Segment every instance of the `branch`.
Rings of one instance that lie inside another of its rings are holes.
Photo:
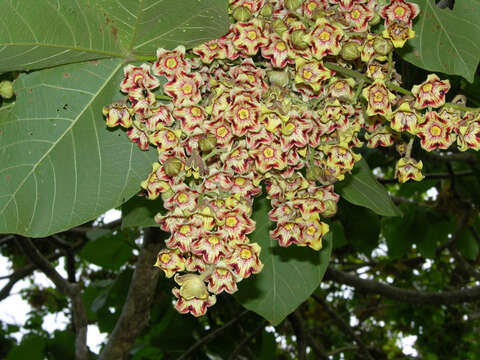
[[[10,292],[14,285],[20,280],[33,273],[36,268],[33,264],[29,264],[17,270],[11,274],[5,277],[10,279],[8,283],[0,290],[0,302],[6,298],[10,295]],[[57,260],[64,255],[60,252],[50,255],[47,259],[48,262],[52,262]],[[77,251],[83,247],[85,243],[84,239],[83,239],[72,246],[73,251]]]
[[[306,346],[307,348],[306,339],[306,335],[303,322],[301,315],[297,309],[287,317],[292,325],[294,331],[296,336],[298,360],[305,360],[306,356]]]
[[[230,355],[228,359],[233,360],[237,358],[237,357],[244,348],[268,323],[267,321],[264,321],[254,329],[249,336],[245,338],[238,344],[234,350]]]
[[[194,344],[184,353],[179,357],[178,356],[177,360],[181,360],[188,359],[190,355],[194,353],[197,348],[209,342],[213,339],[220,333],[226,329],[240,320],[240,318],[249,313],[249,310],[245,310],[238,315],[222,326],[216,329],[200,339]]]
[[[48,260],[42,255],[28,238],[21,238],[18,243],[24,253],[36,267],[37,267],[54,283],[58,290],[71,299],[72,305],[73,320],[76,334],[75,343],[75,358],[78,360],[88,360],[88,349],[86,344],[87,326],[87,320],[86,311],[82,300],[79,286],[69,282],[62,277],[58,273]]]
[[[314,294],[311,295],[317,302],[323,306],[329,315],[329,316],[333,318],[339,329],[351,338],[356,342],[358,346],[360,351],[366,359],[373,360],[374,359],[363,342],[355,333],[347,323],[337,314],[335,310],[330,307],[323,299],[319,297]]]
[[[480,298],[480,286],[455,291],[435,292],[423,292],[415,290],[404,289],[381,283],[373,280],[363,279],[353,275],[328,267],[326,274],[326,279],[354,287],[358,290],[368,293],[375,293],[396,300],[412,304],[417,304],[421,305],[432,304],[438,305],[443,304],[455,304],[478,301]]]
[[[162,247],[163,240],[161,237],[160,230],[156,228],[147,228],[145,230],[143,247],[140,252],[124,306],[113,331],[106,345],[99,356],[99,360],[115,360],[122,359],[133,345],[137,336],[144,328],[148,324],[150,316],[150,309],[155,293],[160,272],[154,268],[155,259],[157,254]]]
[[[305,341],[312,347],[316,354],[318,358],[324,360],[328,360],[328,356],[325,349],[322,344],[317,341],[309,332],[305,331],[305,327],[303,319],[297,310],[288,316],[288,317],[294,329],[299,347],[299,353],[298,358],[301,359],[301,353],[306,350],[303,344],[302,345],[303,350],[300,347],[300,339],[305,339],[301,342]],[[303,353],[303,358],[305,358],[305,353]]]
[[[451,174],[449,173],[433,173],[431,174],[426,174],[424,175],[426,180],[431,179],[443,179],[450,178]],[[475,176],[474,172],[469,170],[464,170],[466,171],[459,171],[453,174],[456,177],[471,176]],[[385,184],[397,183],[398,181],[397,179],[389,178],[377,178],[377,179],[380,183]]]

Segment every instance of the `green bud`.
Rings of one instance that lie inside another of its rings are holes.
[[[280,19],[276,19],[272,24],[273,31],[277,34],[281,36],[284,32],[288,29],[284,22]]]
[[[307,49],[309,46],[309,38],[305,31],[301,29],[300,29],[293,31],[291,35],[291,40],[293,44],[293,45],[296,49],[303,50]]]
[[[288,85],[289,79],[289,75],[287,71],[271,71],[267,73],[269,80],[270,84],[273,85],[281,87],[285,87]]]
[[[337,202],[333,200],[327,200],[323,201],[325,208],[324,212],[322,212],[322,215],[325,217],[330,217],[334,216],[337,212]]]
[[[393,48],[393,46],[392,42],[388,39],[382,38],[383,37],[379,37],[374,40],[373,47],[376,53],[383,56],[389,54]]]
[[[273,11],[273,7],[270,3],[266,3],[262,8],[260,11],[260,15],[264,17],[268,18],[272,15]]]
[[[9,99],[14,95],[13,88],[13,83],[10,81],[6,80],[0,82],[0,96],[5,99]]]
[[[249,20],[252,14],[251,13],[249,9],[243,6],[238,6],[240,7],[235,8],[232,15],[235,20],[242,22]]]
[[[354,42],[349,42],[345,44],[344,44],[341,50],[340,54],[343,59],[349,61],[354,60],[360,57],[361,53],[360,45],[358,43]]]
[[[171,177],[175,176],[181,171],[183,167],[183,163],[178,159],[174,157],[171,157],[166,160],[164,164],[164,169],[166,174]]]
[[[208,134],[199,140],[199,146],[201,151],[204,152],[209,152],[215,148],[217,141],[216,142],[216,137],[214,134],[210,133],[208,133]]]
[[[308,167],[306,173],[306,178],[311,181],[317,181],[322,175],[322,170],[317,166],[313,165],[313,166]]]
[[[375,12],[374,13],[374,14],[372,18],[369,22],[370,26],[373,26],[378,24],[381,20],[381,18],[379,14]]]
[[[296,10],[298,8],[302,5],[303,0],[286,0],[285,5],[286,8],[292,11]]]

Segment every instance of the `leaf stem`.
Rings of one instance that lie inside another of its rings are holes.
[[[444,107],[452,108],[453,109],[462,111],[467,112],[480,112],[480,108],[473,108],[455,104],[450,103],[446,103],[445,102]]]
[[[135,60],[138,61],[152,61],[152,62],[158,59],[157,58],[156,56],[135,56]]]
[[[156,99],[159,100],[163,100],[170,101],[173,99],[169,96],[165,95],[156,95]]]

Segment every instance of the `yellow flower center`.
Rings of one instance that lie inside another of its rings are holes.
[[[249,111],[247,109],[243,108],[239,110],[238,114],[240,119],[243,120],[247,119],[249,116]]]
[[[227,274],[228,272],[229,271],[223,268],[217,268],[216,271],[219,275],[223,276]]]
[[[289,123],[286,123],[284,127],[284,132],[287,134],[291,134],[295,129],[295,125],[291,122],[287,122]]]
[[[246,249],[242,249],[242,251],[240,253],[240,257],[245,260],[251,258],[252,256],[252,254],[250,250]]]
[[[183,93],[185,94],[189,94],[191,93],[193,89],[191,85],[189,84],[185,84],[182,88]]]
[[[179,230],[179,232],[183,235],[184,235],[188,234],[191,230],[191,229],[190,225],[182,225]]]
[[[263,154],[266,158],[269,158],[273,157],[274,153],[274,150],[272,148],[268,147],[264,149]]]
[[[405,9],[399,6],[395,8],[394,12],[397,17],[403,17],[405,13]]]
[[[425,83],[422,87],[422,91],[425,92],[429,92],[431,91],[433,86],[431,85],[433,84],[428,83],[426,85]]]
[[[243,178],[240,177],[235,179],[235,184],[241,186],[245,184],[246,180]]]
[[[344,86],[343,82],[339,81],[337,82],[336,82],[335,86],[336,90],[341,90],[345,87]]]
[[[316,233],[317,229],[313,226],[309,226],[307,229],[307,231],[308,235],[312,236],[313,235]]]
[[[311,1],[312,2],[309,2],[307,6],[310,12],[314,12],[312,11],[317,8],[317,4],[315,2]]]
[[[201,109],[198,107],[192,107],[191,112],[192,115],[196,117],[200,116],[202,113]]]
[[[378,91],[374,93],[374,101],[377,102],[381,102],[383,100],[384,96],[382,92]]]
[[[223,126],[221,127],[219,127],[216,132],[217,135],[222,138],[226,136],[228,134],[228,130]]]
[[[292,223],[289,223],[285,225],[284,228],[284,229],[288,231],[292,231],[294,226],[293,225]]]
[[[133,79],[135,83],[136,83],[144,78],[145,77],[141,74],[136,74]]]
[[[247,38],[253,41],[254,40],[257,38],[257,35],[255,31],[249,31],[247,34]]]
[[[237,217],[229,216],[231,217],[227,217],[226,221],[226,225],[229,227],[235,227],[237,225],[238,221],[236,218]]]
[[[307,80],[310,80],[312,78],[313,74],[313,72],[309,70],[303,70],[303,78]]]
[[[280,41],[276,44],[276,48],[277,50],[282,52],[286,50],[286,46],[285,42],[281,41]]]
[[[184,193],[180,193],[177,198],[179,203],[184,203],[188,201],[188,196]]]
[[[240,154],[240,150],[238,149],[236,149],[231,153],[231,157],[234,158],[238,157]]]
[[[324,31],[322,32],[321,32],[319,36],[320,40],[325,41],[323,42],[328,41],[329,41],[331,36],[329,32],[325,31]]]
[[[167,137],[168,141],[174,141],[176,139],[176,135],[171,131],[168,131],[167,133]]]
[[[354,19],[359,19],[361,15],[360,11],[359,11],[355,9],[355,11],[354,9],[351,13],[351,18]]]
[[[217,43],[210,43],[208,46],[210,50],[214,50],[218,48],[218,47]]]
[[[212,245],[214,246],[219,243],[219,241],[218,237],[214,236],[210,236],[208,239],[208,242]]]
[[[166,62],[166,66],[170,69],[175,69],[173,68],[177,67],[177,63],[178,63],[176,59],[174,58],[168,58]]]
[[[162,254],[160,258],[161,262],[164,263],[168,263],[170,260],[171,256],[172,255],[168,254],[164,253],[166,254]]]
[[[248,74],[247,77],[250,82],[253,83],[255,82],[255,78],[252,74]]]
[[[430,131],[431,135],[435,137],[439,136],[442,132],[441,128],[439,126],[435,125],[431,127]]]

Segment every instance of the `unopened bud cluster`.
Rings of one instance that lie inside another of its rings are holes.
[[[202,316],[221,292],[234,293],[240,281],[262,270],[259,244],[249,242],[248,235],[255,230],[255,222],[251,219],[254,197],[261,193],[263,183],[272,206],[269,217],[278,224],[269,234],[281,246],[297,245],[319,250],[330,226],[321,220],[335,215],[339,198],[332,185],[345,177],[361,157],[354,149],[363,146],[364,140],[368,147],[391,146],[402,142],[402,136],[419,136],[423,148],[428,151],[448,148],[456,138],[460,149],[479,148],[479,117],[445,107],[438,113],[430,109],[444,105],[449,83],[431,74],[423,84],[412,88],[413,97],[402,100],[390,89],[399,85],[398,76],[388,60],[394,48],[403,46],[413,36],[412,21],[419,13],[419,6],[400,0],[393,0],[387,4],[380,0],[232,0],[229,11],[234,22],[225,36],[202,44],[187,53],[182,45],[172,50],[158,49],[155,63],[138,66],[128,65],[120,88],[127,96],[125,101],[112,104],[104,109],[107,127],[120,125],[127,129],[127,136],[144,151],[153,145],[158,151],[158,159],[147,179],[141,184],[150,200],[161,197],[168,213],[154,217],[161,228],[171,234],[155,264],[179,285],[173,289],[178,312]],[[401,182],[411,179],[421,180],[422,163],[411,158],[408,152],[397,164],[396,175]],[[381,35],[370,30],[381,18],[386,28]],[[166,79],[161,96],[155,96],[161,84],[159,77]],[[426,116],[419,112],[428,107]]]

